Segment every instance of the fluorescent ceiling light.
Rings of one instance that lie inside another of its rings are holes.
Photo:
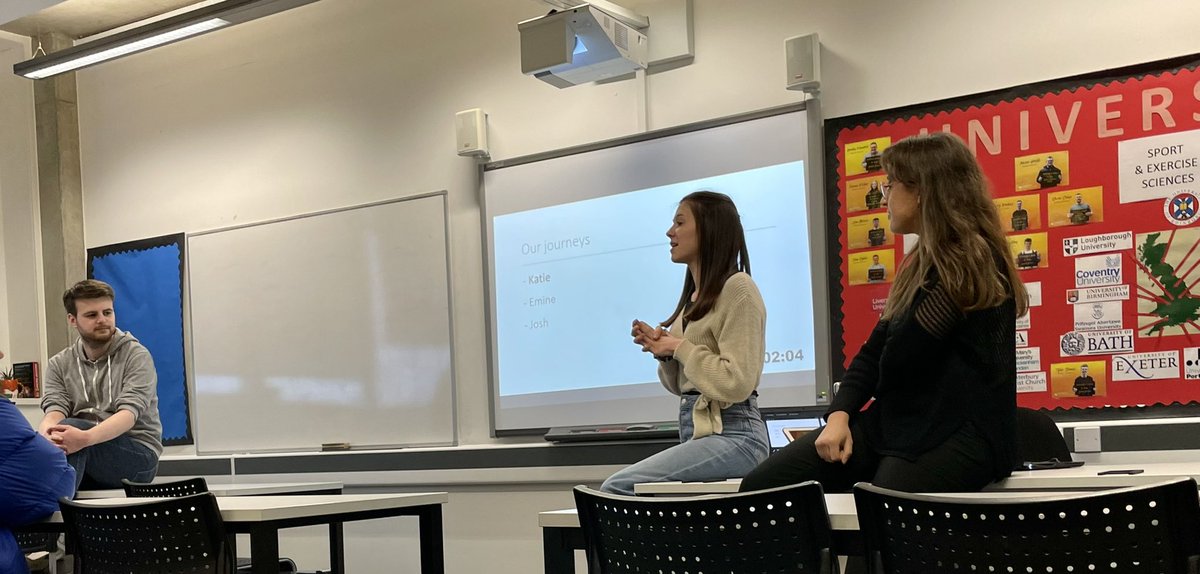
[[[80,44],[70,48],[17,63],[13,67],[14,73],[32,79],[40,79],[75,70],[205,33],[213,30],[248,21],[310,3],[317,0],[225,0],[175,16],[136,27],[129,30]]]
[[[228,25],[227,21],[217,18],[209,20],[166,32],[127,44],[117,46],[97,52],[85,55],[76,59],[23,73],[25,77],[33,79],[40,79],[77,69],[185,38]]]

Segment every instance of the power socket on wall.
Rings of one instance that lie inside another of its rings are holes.
[[[1086,427],[1074,427],[1074,452],[1101,452],[1101,429],[1097,426],[1090,426]]]

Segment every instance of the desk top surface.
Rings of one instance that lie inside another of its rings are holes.
[[[213,483],[208,484],[209,492],[219,497],[272,495],[279,494],[300,494],[340,490],[345,486],[340,482],[328,481],[330,482],[293,482],[271,483],[231,483],[227,484]],[[110,490],[82,490],[77,493],[75,500],[83,500],[125,497],[124,491],[120,489]]]
[[[1189,477],[1200,481],[1200,462],[1171,463],[1140,463],[1095,465],[1091,464],[1070,468],[1023,471],[1014,471],[1011,476],[986,487],[988,491],[1025,490],[1092,490],[1136,486],[1155,483],[1172,477]],[[664,482],[635,484],[634,491],[640,495],[684,495],[736,493],[742,479],[707,482]],[[1101,471],[1141,469],[1143,473],[1099,475]]]
[[[1093,465],[1089,464],[1073,468],[1052,469],[1025,471],[1014,471],[1010,477],[989,486],[989,490],[1079,489],[1101,489],[1145,485],[1176,477],[1188,477],[1200,481],[1200,462],[1178,462],[1174,463],[1141,463]],[[1120,474],[1100,475],[1099,472],[1138,469],[1144,471],[1138,474]]]
[[[853,494],[849,493],[829,493],[824,495],[832,530],[859,530],[858,519]],[[1090,491],[1070,491],[1066,492],[989,492],[941,493],[936,495],[946,497],[993,500],[999,498],[1017,500],[1039,500],[1079,494],[1086,494]],[[539,526],[543,528],[579,528],[578,510],[572,508],[543,512],[539,513]],[[669,503],[670,499],[665,497],[664,502]]]
[[[325,516],[367,511],[404,508],[448,503],[448,492],[429,492],[425,493],[392,493],[388,494],[251,496],[217,497],[217,502],[223,520],[227,522],[260,522],[295,518]],[[107,507],[126,505],[163,500],[159,498],[146,498],[132,499],[120,497],[77,501],[81,505]],[[62,522],[61,513],[57,512],[46,522]]]

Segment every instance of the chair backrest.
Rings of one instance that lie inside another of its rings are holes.
[[[1200,501],[1195,480],[1183,478],[1153,485],[1050,498],[968,498],[904,493],[861,483],[855,486],[854,495],[870,573],[874,574],[924,574],[929,572],[1074,573],[1166,574],[1195,572],[1200,560]]]
[[[58,533],[28,532],[18,530],[13,532],[16,540],[21,552],[25,554],[41,551],[53,552],[57,547]]]
[[[204,478],[198,477],[190,479],[171,482],[149,483],[138,483],[123,479],[122,483],[127,497],[177,497],[210,492]]]
[[[130,574],[233,573],[235,569],[233,553],[227,548],[224,529],[215,497],[207,492],[188,496],[114,506],[93,505],[62,499],[60,503],[64,524],[82,574]]]
[[[655,572],[756,573],[837,573],[837,562],[830,555],[831,530],[821,486],[814,481],[798,485],[718,497],[655,498],[611,495],[580,486],[575,488],[575,499],[586,544],[590,574],[614,574]]]
[[[1018,463],[1046,461],[1054,459],[1065,462],[1071,460],[1071,452],[1063,436],[1054,422],[1047,414],[1041,411],[1022,407],[1018,407],[1016,411],[1016,426]]]

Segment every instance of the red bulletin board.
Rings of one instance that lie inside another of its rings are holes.
[[[875,155],[896,141],[922,132],[949,131],[965,139],[988,175],[1014,257],[1034,304],[1026,318],[1018,321],[1018,403],[1031,408],[1068,409],[1197,403],[1200,396],[1200,219],[1200,55],[909,107],[828,120],[825,124],[828,193],[837,236],[831,247],[833,311],[835,381],[839,379],[876,322],[905,246],[917,238],[874,232],[876,217],[887,228],[887,207],[879,206],[873,183],[886,180]]]

